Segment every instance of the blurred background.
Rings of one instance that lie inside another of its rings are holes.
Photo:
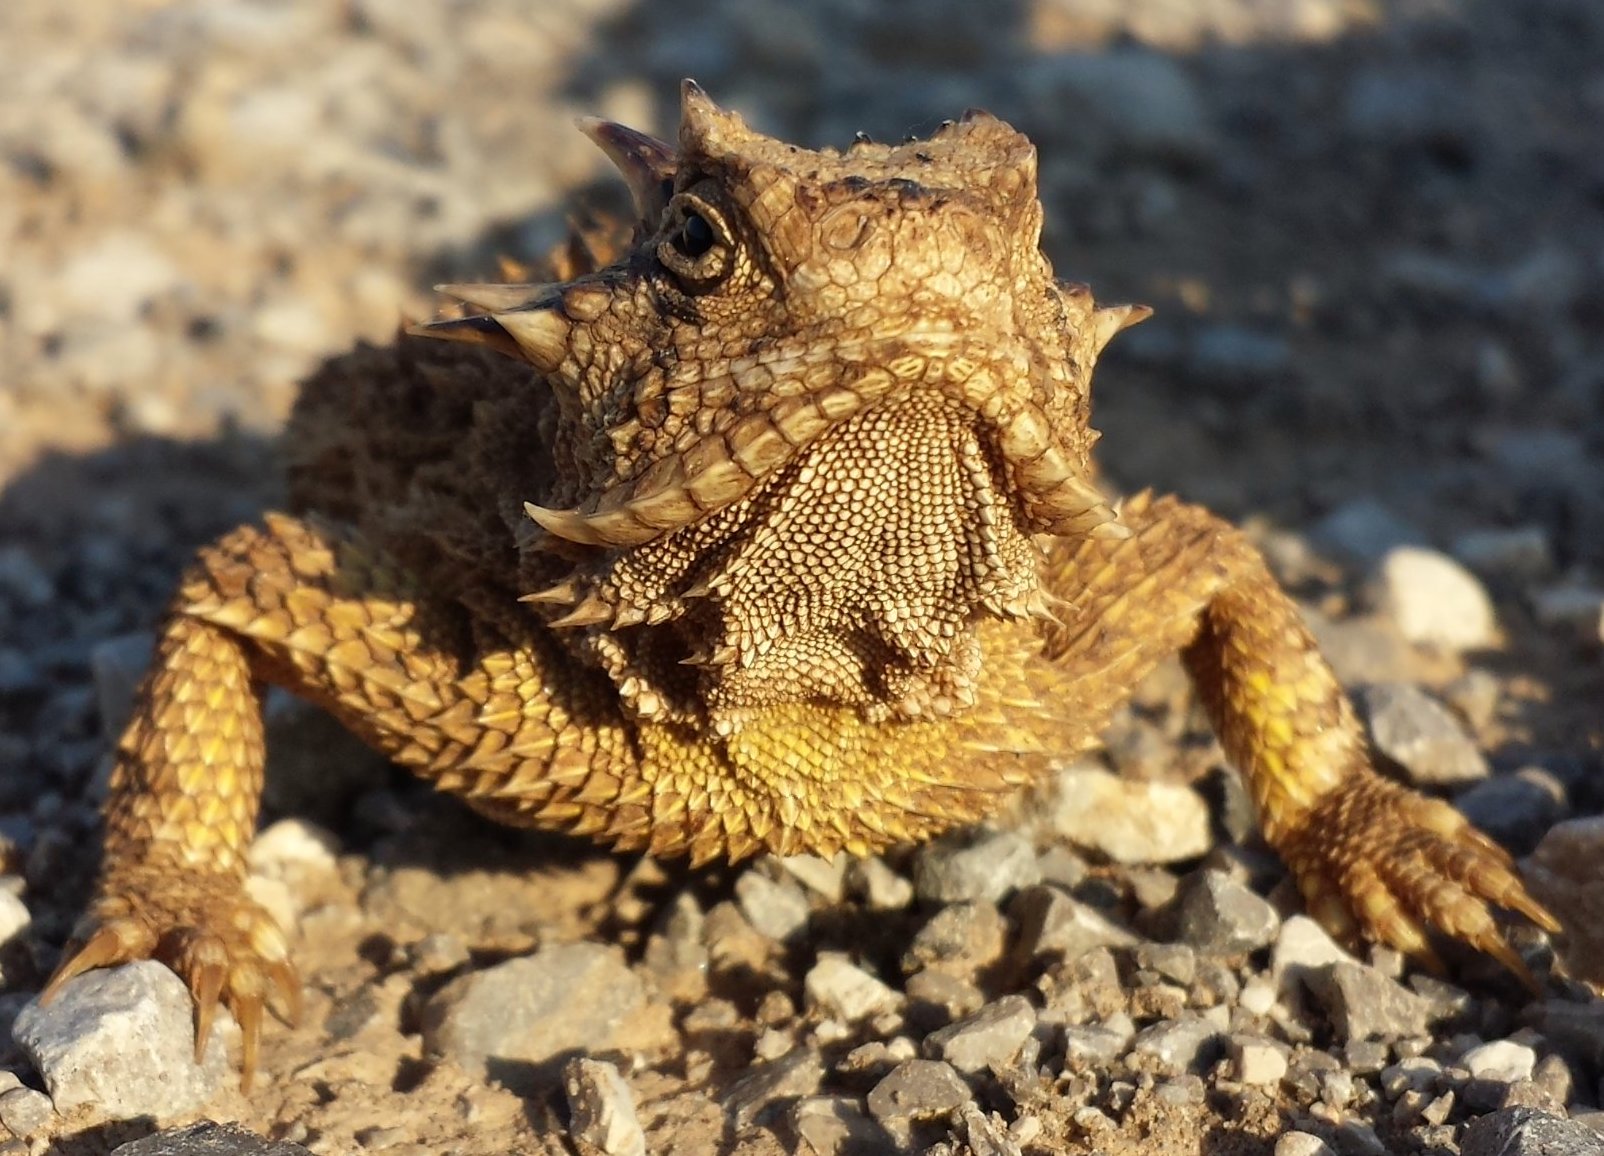
[[[808,145],[846,144],[856,130],[895,140],[980,105],[1011,121],[1039,144],[1049,252],[1061,277],[1090,282],[1102,298],[1152,303],[1157,317],[1117,341],[1099,374],[1096,415],[1113,484],[1173,488],[1231,514],[1297,529],[1361,558],[1402,539],[1450,547],[1501,530],[1488,572],[1521,615],[1552,589],[1592,597],[1604,552],[1604,401],[1604,7],[1595,0],[847,0],[462,0],[424,5],[405,0],[7,0],[0,8],[0,705],[0,759],[84,770],[100,743],[86,669],[100,640],[151,623],[192,545],[275,500],[271,445],[300,379],[324,359],[433,311],[432,282],[494,276],[497,256],[532,257],[559,237],[571,195],[620,199],[603,159],[570,123],[592,112],[672,135],[679,78],[691,76],[762,129]]]

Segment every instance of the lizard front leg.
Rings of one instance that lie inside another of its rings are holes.
[[[70,951],[42,995],[47,1001],[73,976],[96,967],[145,958],[161,960],[182,975],[196,999],[198,1048],[221,1001],[242,1025],[245,1083],[254,1071],[263,1010],[272,995],[292,1019],[298,1012],[300,990],[283,931],[245,892],[246,853],[257,822],[265,756],[259,687],[275,682],[327,708],[369,743],[443,787],[469,796],[490,794],[516,805],[526,822],[562,827],[595,825],[617,793],[634,756],[605,689],[570,669],[548,678],[557,661],[540,643],[474,638],[463,617],[413,600],[406,575],[339,531],[271,515],[264,527],[242,527],[202,552],[183,579],[117,754],[106,811],[105,855],[93,904]]]
[[[1112,711],[1114,693],[1168,652],[1179,650],[1229,759],[1243,774],[1267,840],[1287,862],[1311,911],[1334,933],[1350,943],[1361,935],[1393,946],[1435,969],[1441,968],[1428,936],[1433,928],[1492,955],[1530,984],[1530,974],[1499,928],[1491,906],[1514,910],[1550,932],[1559,925],[1525,890],[1507,853],[1447,804],[1418,794],[1375,773],[1364,734],[1349,701],[1295,608],[1242,533],[1200,507],[1142,494],[1122,514],[1134,533],[1129,540],[1068,543],[1058,546],[1044,569],[1049,590],[1067,602],[1066,626],[1049,629],[1045,653],[1066,669],[1108,672],[1079,678],[1110,697],[1097,707]]]

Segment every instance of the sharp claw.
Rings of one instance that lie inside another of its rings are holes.
[[[243,1094],[249,1094],[256,1069],[263,1014],[263,1001],[258,995],[237,1000],[231,1009],[240,1027],[242,1041],[241,1090]]]
[[[203,1059],[226,976],[226,967],[216,963],[200,965],[193,974],[192,989],[195,1006],[195,1062],[200,1063]]]
[[[70,958],[61,963],[39,996],[41,1007],[53,1000],[68,981],[91,970],[125,961],[141,953],[129,951],[131,946],[126,937],[118,932],[115,923],[100,927]]]
[[[287,1025],[293,1028],[299,1025],[304,1009],[302,988],[295,967],[286,960],[280,960],[267,965],[267,976],[281,1017]]]

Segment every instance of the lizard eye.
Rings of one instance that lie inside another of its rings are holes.
[[[683,196],[670,207],[670,220],[664,240],[659,243],[657,252],[660,262],[691,290],[704,290],[721,280],[729,272],[734,256],[728,228],[722,216],[698,197]]]
[[[686,215],[679,230],[671,239],[671,243],[684,255],[693,259],[700,257],[711,249],[717,240],[712,227],[700,213],[693,212]]]

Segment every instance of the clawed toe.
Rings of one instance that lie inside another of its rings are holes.
[[[1340,788],[1340,794],[1315,809],[1292,843],[1288,857],[1313,914],[1337,936],[1352,943],[1355,932],[1396,949],[1436,974],[1446,970],[1432,943],[1433,930],[1493,957],[1535,993],[1541,987],[1507,937],[1494,909],[1511,913],[1552,934],[1561,930],[1558,921],[1526,891],[1507,852],[1446,804],[1418,796],[1380,777],[1366,776]]]
[[[257,1066],[264,1009],[270,1005],[289,1025],[298,1023],[302,1012],[302,993],[298,974],[288,958],[284,936],[266,913],[247,898],[231,897],[200,908],[190,905],[181,913],[149,910],[154,905],[107,899],[99,907],[108,914],[83,937],[80,945],[65,958],[40,994],[40,1004],[49,1003],[71,979],[98,968],[150,958],[168,965],[182,978],[192,995],[195,1009],[195,1060],[202,1061],[219,1006],[227,1007],[241,1029],[243,1091],[249,1092]],[[171,923],[169,931],[157,932],[156,922]]]

